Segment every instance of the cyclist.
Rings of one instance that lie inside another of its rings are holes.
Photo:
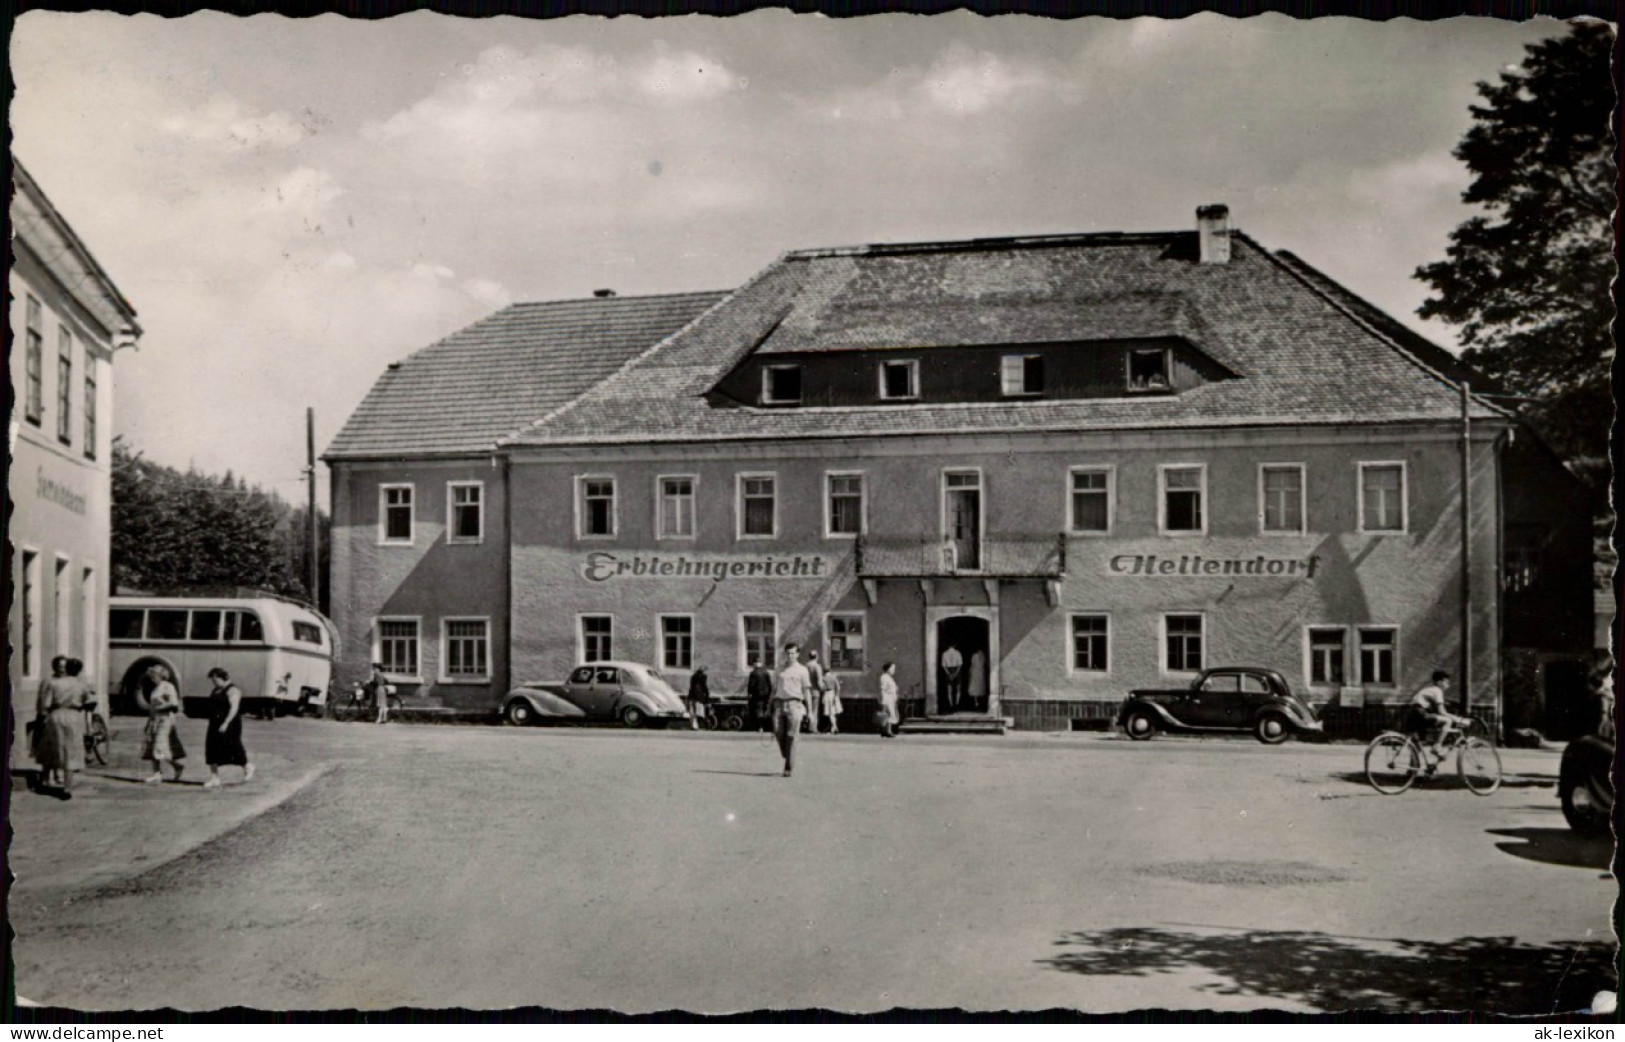
[[[1432,762],[1427,765],[1426,772],[1431,775],[1445,755],[1444,740],[1462,720],[1447,711],[1445,693],[1450,686],[1451,676],[1448,671],[1434,670],[1429,684],[1419,689],[1413,697],[1410,706],[1407,728],[1432,755]]]

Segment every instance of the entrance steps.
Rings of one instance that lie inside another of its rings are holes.
[[[1013,727],[1013,718],[980,714],[963,713],[909,718],[898,725],[899,733],[918,734],[1003,734]]]

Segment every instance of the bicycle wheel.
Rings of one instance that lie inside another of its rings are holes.
[[[106,765],[110,740],[110,734],[105,720],[99,713],[92,715],[85,734],[85,747],[87,759],[93,759],[97,765]]]
[[[1491,743],[1481,738],[1467,738],[1459,749],[1457,755],[1458,774],[1468,789],[1478,795],[1488,795],[1496,791],[1502,780],[1502,768],[1498,752]]]
[[[1410,787],[1422,769],[1422,759],[1417,746],[1404,735],[1390,733],[1380,735],[1369,744],[1365,758],[1366,775],[1371,786],[1383,794],[1400,794]]]

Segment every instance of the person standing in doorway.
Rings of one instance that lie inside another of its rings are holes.
[[[900,721],[898,702],[898,687],[895,678],[895,662],[888,661],[883,665],[879,679],[881,719],[881,737],[886,738],[893,738],[897,736],[897,726]]]
[[[784,647],[785,664],[778,676],[772,700],[775,734],[784,763],[783,777],[791,777],[793,773],[795,744],[806,713],[811,686],[808,669],[799,662],[799,646],[791,642]]]
[[[688,690],[688,706],[691,716],[691,725],[693,729],[700,729],[704,720],[709,716],[711,699],[706,668],[702,665],[696,667],[691,677]]]
[[[214,686],[210,696],[209,721],[206,737],[206,761],[211,775],[203,787],[213,789],[220,787],[219,767],[236,766],[243,768],[245,782],[253,780],[256,768],[249,760],[242,741],[241,690],[230,682],[228,671],[217,666],[209,671],[208,676]]]
[[[987,698],[988,688],[986,670],[986,656],[979,648],[971,656],[965,681],[965,687],[969,708],[978,712],[988,712]]]
[[[954,644],[950,643],[941,656],[941,664],[946,683],[944,695],[946,708],[950,712],[957,712],[963,690],[962,655]]]
[[[747,682],[747,707],[753,729],[759,731],[772,729],[772,724],[769,707],[774,687],[774,679],[772,674],[762,663],[761,658],[752,658],[751,669]]]
[[[819,661],[818,651],[810,649],[806,666],[809,675],[811,687],[809,692],[808,709],[808,725],[809,733],[816,734],[820,732],[820,712],[825,691],[825,673]]]

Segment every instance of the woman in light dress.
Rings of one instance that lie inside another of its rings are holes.
[[[168,668],[160,664],[151,667],[147,675],[153,686],[148,698],[149,719],[144,734],[142,757],[151,762],[153,773],[144,780],[146,784],[159,784],[163,779],[161,765],[168,761],[174,769],[174,780],[178,782],[184,771],[185,751],[175,730],[175,719],[181,708],[181,702]]]
[[[881,720],[881,736],[885,738],[894,738],[897,734],[897,726],[900,720],[898,706],[898,688],[895,678],[895,662],[885,662],[880,675],[880,705],[883,716]]]
[[[84,769],[84,745],[83,710],[87,688],[80,678],[68,674],[69,659],[63,655],[52,659],[52,676],[41,683],[37,697],[34,754],[41,767],[40,783],[48,787],[54,780],[59,786],[62,798],[70,798],[74,771]]]
[[[832,670],[825,673],[824,678],[824,691],[822,697],[822,710],[829,723],[829,734],[838,734],[838,717],[843,711],[843,706],[839,692],[839,681],[837,676]]]

